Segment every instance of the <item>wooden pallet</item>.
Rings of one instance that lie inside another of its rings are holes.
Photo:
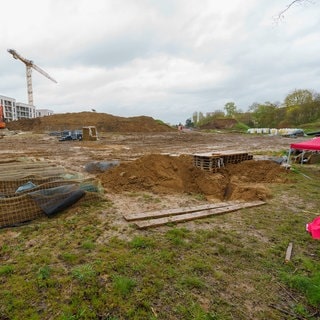
[[[209,205],[205,205],[194,207],[180,208],[168,210],[155,211],[151,212],[146,212],[134,214],[124,215],[124,218],[128,221],[132,222],[140,229],[142,229],[164,225],[168,223],[176,223],[188,221],[203,218],[234,211],[240,210],[240,209],[258,206],[265,204],[265,202],[261,201],[255,201],[243,203],[244,202],[235,202],[231,201],[229,202],[223,202]]]
[[[222,158],[225,165],[230,163],[234,164],[239,163],[243,161],[252,160],[254,156],[245,152],[226,151],[221,153],[220,154],[220,155]]]
[[[217,172],[221,168],[228,164],[235,164],[244,161],[253,159],[253,155],[244,152],[228,151],[218,153],[210,154],[194,154],[193,159],[194,166],[203,170],[211,172]]]
[[[220,168],[224,166],[223,159],[218,155],[194,155],[193,162],[195,167],[197,167],[203,170],[213,172],[217,172]]]

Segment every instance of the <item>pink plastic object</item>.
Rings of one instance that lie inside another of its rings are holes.
[[[306,224],[306,230],[310,233],[311,233],[312,238],[316,239],[320,239],[320,216],[316,218],[310,223]]]

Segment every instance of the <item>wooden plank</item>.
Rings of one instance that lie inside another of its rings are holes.
[[[219,208],[200,211],[173,216],[161,218],[135,222],[135,225],[140,229],[142,229],[150,227],[154,227],[164,225],[171,222],[175,223],[188,221],[220,214],[234,211],[249,207],[260,206],[266,203],[262,201],[253,201],[253,202],[237,204],[233,205],[229,205],[225,207],[219,207]]]
[[[285,261],[286,263],[290,261],[291,259],[292,251],[293,247],[293,243],[291,242],[290,242],[287,248],[285,257]]]
[[[133,214],[124,215],[125,220],[129,221],[140,220],[151,218],[157,218],[164,217],[181,214],[186,213],[211,209],[233,205],[237,204],[240,202],[235,202],[229,201],[231,202],[223,202],[210,204],[191,207],[185,207],[172,209],[168,209],[156,211],[145,212]]]

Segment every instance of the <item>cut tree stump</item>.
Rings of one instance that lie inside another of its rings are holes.
[[[134,224],[140,229],[159,226],[164,225],[168,223],[175,223],[188,221],[225,213],[240,210],[240,209],[258,206],[265,204],[265,202],[261,201],[255,201],[251,202],[242,203],[238,202],[224,202],[217,204],[207,205],[185,209],[180,209],[164,210],[124,216],[127,221],[134,221]],[[211,208],[207,207],[211,206]]]

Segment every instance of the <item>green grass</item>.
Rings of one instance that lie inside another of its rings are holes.
[[[0,266],[0,276],[3,276],[13,273],[14,269],[15,268],[11,265],[4,265]]]
[[[136,281],[133,279],[129,278],[125,276],[114,276],[113,279],[113,288],[115,292],[115,293],[120,295],[124,298],[133,290],[136,285]]]
[[[319,241],[313,239],[305,230],[305,224],[311,221],[319,213],[320,203],[318,192],[320,166],[297,166],[300,172],[313,178],[308,180],[301,174],[293,174],[298,182],[271,185],[273,196],[266,205],[183,224],[141,231],[127,225],[126,232],[99,217],[102,211],[115,215],[115,209],[108,204],[103,207],[80,207],[76,212],[70,211],[51,219],[44,219],[16,228],[0,229],[0,238],[5,240],[0,248],[0,319],[107,319],[111,320],[134,319],[222,320],[271,319],[319,319],[318,309],[320,302],[320,272]],[[287,263],[283,262],[289,241],[293,243],[292,259]],[[140,195],[134,198],[137,203],[144,197]]]
[[[87,283],[94,279],[96,275],[96,273],[92,265],[90,264],[84,264],[73,268],[71,273],[74,278],[78,280],[82,283]]]

